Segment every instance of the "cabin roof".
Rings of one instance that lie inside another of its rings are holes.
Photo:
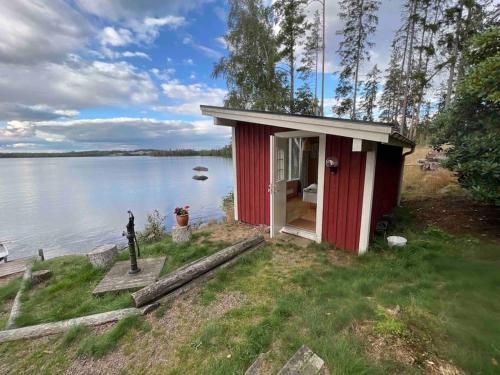
[[[342,119],[329,117],[304,115],[278,113],[274,112],[239,109],[231,109],[222,107],[201,105],[201,114],[214,117],[214,121],[215,125],[229,126],[237,126],[238,122],[244,122],[265,125],[281,127],[289,129],[307,131],[318,133],[335,135],[390,144],[398,146],[412,148],[415,144],[411,140],[394,130],[392,124],[383,123],[358,120]]]

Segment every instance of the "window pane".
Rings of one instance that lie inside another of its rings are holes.
[[[300,161],[301,143],[301,139],[299,138],[291,138],[290,141],[291,152],[290,153],[290,179],[299,179],[300,177]]]

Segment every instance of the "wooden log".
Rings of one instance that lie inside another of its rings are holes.
[[[285,365],[278,373],[278,375],[314,375],[323,373],[325,369],[325,365],[324,361],[307,347],[304,344],[289,360]]]
[[[187,283],[195,278],[208,272],[214,268],[228,261],[251,248],[260,244],[265,240],[262,236],[257,236],[238,243],[209,256],[203,258],[177,270],[172,272],[156,282],[132,294],[136,308],[151,302],[176,289]]]
[[[78,325],[94,326],[116,321],[129,316],[138,315],[142,315],[142,310],[134,308],[127,308],[119,310],[86,316],[62,321],[31,326],[1,331],[0,332],[0,343],[22,339],[42,337],[67,331],[72,327]]]
[[[26,265],[26,269],[22,279],[20,287],[17,293],[12,306],[10,315],[6,325],[6,329],[10,329],[15,327],[15,321],[20,312],[21,306],[21,298],[23,293],[26,286],[26,282],[31,279],[32,271],[32,265],[33,264],[29,263]]]

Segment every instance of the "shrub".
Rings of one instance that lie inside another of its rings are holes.
[[[141,242],[153,242],[161,240],[166,234],[165,228],[165,224],[166,216],[162,216],[158,210],[155,210],[151,213],[147,213],[147,223],[143,231],[137,233],[137,239]]]

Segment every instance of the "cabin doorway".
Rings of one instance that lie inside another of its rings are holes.
[[[280,232],[292,234],[307,238],[320,242],[321,238],[324,165],[320,160],[324,160],[324,152],[325,136],[309,132],[294,131],[290,132],[277,133],[271,137],[271,182],[270,186],[271,202],[271,237]]]

